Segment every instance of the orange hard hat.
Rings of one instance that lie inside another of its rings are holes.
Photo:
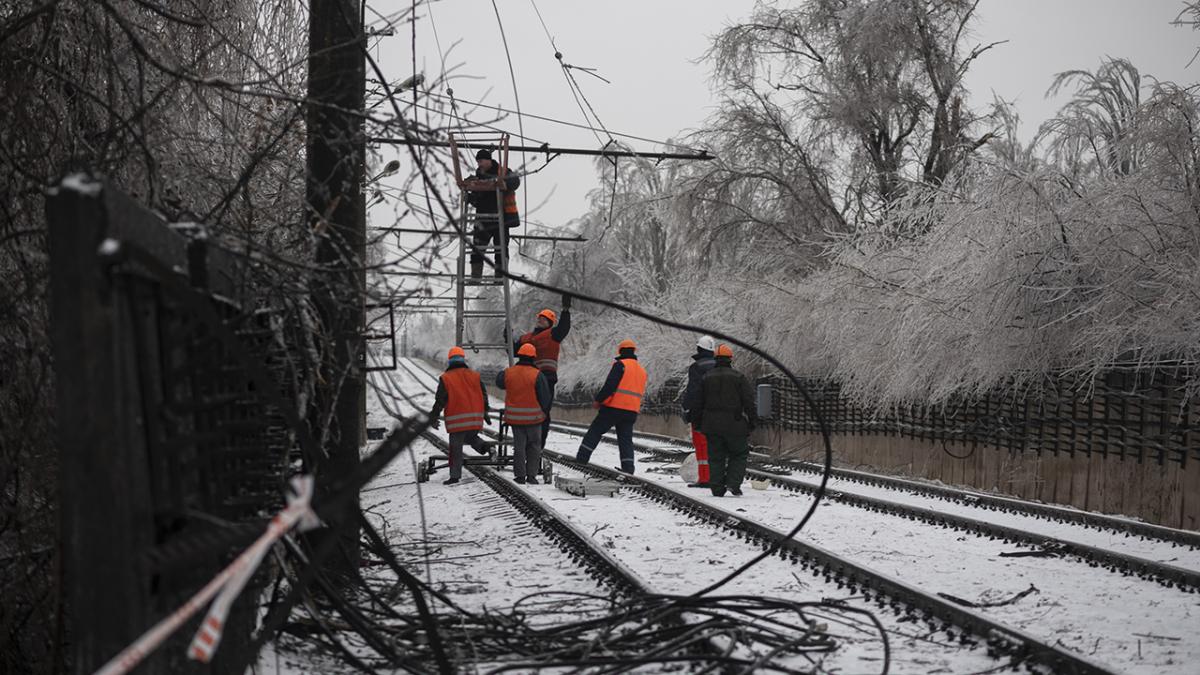
[[[633,340],[628,339],[624,339],[619,343],[618,347],[618,351],[629,349],[630,350],[636,350],[636,346]]]
[[[532,358],[536,357],[536,349],[534,345],[530,343],[526,343],[521,346],[517,352],[518,356],[523,356]]]
[[[556,313],[550,309],[544,309],[538,313],[537,317],[543,317],[547,318],[550,322],[552,324],[556,323],[557,317]]]
[[[452,358],[457,357],[465,358],[465,353],[463,349],[458,346],[453,346],[449,351],[447,355],[448,360]]]
[[[726,344],[720,344],[716,349],[714,355],[717,357],[722,357],[733,358],[733,352],[730,346]]]

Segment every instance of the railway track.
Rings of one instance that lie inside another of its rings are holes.
[[[830,488],[825,492],[825,498],[859,508],[963,531],[982,536],[998,538],[1014,544],[1028,546],[1058,555],[1070,555],[1090,564],[1124,574],[1130,574],[1190,593],[1200,592],[1200,572],[1069,540],[982,520],[874,497],[870,497]],[[747,472],[748,476],[767,480],[783,489],[803,494],[816,495],[816,486],[781,474],[778,470],[760,461],[753,461]],[[678,456],[680,452],[673,452],[635,440],[635,447],[645,453],[660,456]],[[584,432],[580,426],[558,424],[559,430],[582,437]]]
[[[942,630],[956,629],[985,642],[990,653],[1007,657],[1017,662],[1040,667],[1056,673],[1110,673],[1106,667],[1086,657],[995,621],[982,614],[900,581],[883,575],[820,547],[785,537],[779,532],[691,496],[662,486],[652,481],[592,465],[576,463],[573,458],[548,449],[543,455],[559,465],[584,474],[619,481],[649,499],[694,519],[731,532],[756,548],[776,547],[778,555],[817,577],[901,615],[922,620]],[[401,361],[401,365],[417,383],[431,391],[430,373]]]
[[[831,477],[841,481],[919,495],[947,502],[994,512],[1010,513],[1102,531],[1106,531],[1152,541],[1158,541],[1192,549],[1200,549],[1200,532],[1171,528],[1124,518],[1069,508],[919,481],[835,467],[830,472]],[[816,462],[772,458],[762,452],[751,452],[751,465],[762,471],[773,473],[798,472],[819,476],[824,468]],[[682,452],[691,452],[691,444],[675,437],[638,432],[638,437],[653,440],[661,445],[656,446],[643,440],[634,443],[648,451],[663,451],[662,445],[675,446]],[[581,425],[556,421],[554,425],[569,433],[582,429]]]
[[[1169,544],[1195,550],[1200,548],[1200,533],[1120,517],[986,493],[873,473],[834,467],[829,473],[830,478],[845,482],[933,498],[937,500],[996,513],[1008,513],[1080,527]],[[816,462],[797,460],[775,459],[765,453],[750,452],[750,465],[760,471],[776,474],[798,472],[820,476],[823,467]],[[691,453],[691,444],[676,437],[638,432],[636,446],[649,452],[665,452],[664,446],[678,447],[680,453]],[[582,425],[563,422],[553,422],[563,431],[574,433],[583,429]],[[649,437],[657,444],[645,442]]]

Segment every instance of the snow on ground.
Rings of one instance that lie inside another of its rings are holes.
[[[946,501],[915,493],[874,486],[831,477],[828,489],[851,494],[865,496],[980,520],[1076,543],[1092,546],[1183,568],[1200,571],[1200,550],[1157,540],[1135,537],[1111,530],[1096,530],[1061,521],[1046,520],[1023,514],[987,510],[967,504]],[[819,476],[795,471],[789,478],[815,486],[819,483]]]

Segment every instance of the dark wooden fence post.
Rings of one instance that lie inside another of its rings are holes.
[[[125,298],[113,286],[98,252],[109,228],[102,186],[76,177],[47,201],[51,263],[51,330],[56,386],[56,428],[60,468],[60,527],[66,639],[67,672],[91,673],[143,632],[150,621],[149,580],[139,557],[148,549],[153,531],[141,406],[138,397],[136,355],[132,341],[119,339],[117,329],[131,311]]]

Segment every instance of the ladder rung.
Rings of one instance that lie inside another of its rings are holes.
[[[464,318],[502,318],[506,316],[505,312],[498,311],[478,310],[464,310],[462,314]]]
[[[478,349],[502,349],[506,351],[509,349],[510,345],[502,343],[465,343],[461,345],[464,349],[480,350]]]
[[[463,279],[463,286],[498,286],[504,284],[504,279],[500,278],[483,278],[483,277],[476,279],[468,277]]]

